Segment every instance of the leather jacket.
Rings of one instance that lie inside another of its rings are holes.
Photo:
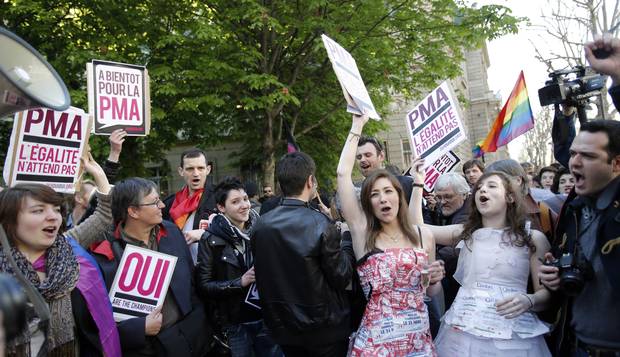
[[[248,292],[249,287],[241,287],[241,277],[253,264],[253,259],[250,247],[250,242],[246,240],[245,245],[246,252],[245,258],[238,248],[242,243],[243,238],[238,236],[232,229],[228,220],[222,215],[217,215],[213,219],[208,229],[201,238],[198,249],[198,263],[196,267],[196,278],[198,290],[207,307],[212,322],[222,329],[243,322],[257,320],[261,315],[257,312],[249,316],[241,316],[244,312],[241,307]],[[256,218],[251,215],[249,227]]]
[[[318,211],[309,207],[308,203],[300,200],[284,198],[279,206],[261,217],[254,226],[251,239],[255,259],[254,263],[263,316],[266,324],[270,329],[276,342],[283,345],[320,345],[344,340],[349,334],[350,309],[345,290],[346,286],[350,283],[354,264],[354,257],[351,241],[342,241],[340,234],[329,218]]]

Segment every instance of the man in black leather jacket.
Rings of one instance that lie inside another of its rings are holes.
[[[341,241],[340,235],[330,219],[318,211],[310,208],[308,202],[316,194],[315,163],[307,154],[297,152],[287,154],[278,162],[276,173],[284,197],[280,205],[260,218],[254,227],[251,240],[254,253],[256,279],[265,322],[271,331],[275,340],[281,347],[286,356],[344,356],[346,352],[350,312],[345,290],[350,281],[353,270],[354,257],[351,242]]]

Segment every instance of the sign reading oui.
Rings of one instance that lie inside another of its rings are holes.
[[[164,301],[177,260],[175,256],[165,254],[131,245],[127,245],[118,268],[109,296],[112,304],[115,320],[120,321],[130,318],[146,316]]]

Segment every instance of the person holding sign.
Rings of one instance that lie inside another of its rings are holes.
[[[435,352],[430,331],[428,312],[424,302],[425,294],[433,295],[442,291],[439,283],[444,276],[442,264],[434,262],[435,248],[433,236],[427,229],[411,224],[403,188],[396,177],[385,170],[374,170],[364,181],[361,191],[361,206],[358,201],[351,176],[358,142],[368,117],[354,115],[351,128],[340,157],[337,172],[337,189],[342,208],[342,213],[351,232],[355,256],[358,260],[358,271],[361,283],[368,301],[360,327],[356,334],[351,351],[351,356],[376,355],[405,356],[411,355],[434,356]],[[414,191],[421,193],[424,180],[416,180],[413,185]],[[422,203],[416,201],[417,206],[421,211]]]
[[[435,342],[439,356],[551,356],[542,336],[549,330],[531,311],[543,311],[551,295],[540,283],[536,276],[543,257],[549,249],[549,244],[543,233],[531,229],[526,222],[527,216],[523,208],[523,198],[509,176],[503,173],[487,169],[477,182],[473,189],[474,204],[469,218],[465,223],[445,226],[426,226],[433,234],[438,244],[453,245],[462,240],[457,269],[454,276],[461,286],[451,307],[444,316],[441,328]],[[422,224],[420,206],[422,196],[420,192],[413,192],[410,209],[416,223]],[[423,182],[424,172],[416,168],[414,160],[412,171],[416,181]],[[534,293],[527,294],[528,277],[531,277]]]
[[[219,213],[213,218],[207,230],[199,242],[198,259],[196,270],[198,288],[206,305],[213,307],[207,311],[212,311],[211,320],[225,335],[233,357],[248,357],[254,355],[263,357],[282,356],[282,352],[272,339],[263,323],[261,310],[255,288],[254,261],[250,246],[249,232],[258,215],[252,210],[250,201],[241,182],[235,178],[226,178],[216,186],[214,195]]]
[[[112,316],[112,312],[103,281],[95,263],[85,250],[79,246],[76,240],[86,246],[98,237],[100,230],[111,222],[109,192],[111,188],[101,167],[90,157],[81,163],[95,179],[99,204],[94,214],[80,225],[63,233],[63,197],[48,186],[40,184],[18,184],[0,192],[0,220],[8,239],[8,245],[0,247],[0,272],[14,275],[23,274],[49,308],[49,319],[46,324],[39,321],[45,318],[29,312],[29,327],[7,345],[8,356],[73,356],[78,355],[87,356],[96,355],[121,356],[118,333]],[[32,301],[37,312],[46,310],[38,308],[37,301]]]
[[[185,239],[177,226],[162,219],[162,210],[164,205],[159,196],[156,185],[151,181],[140,178],[129,178],[118,183],[115,187],[112,201],[113,229],[103,233],[103,240],[97,245],[92,247],[91,251],[102,271],[108,290],[111,290],[124,251],[127,244],[177,257],[168,290],[159,292],[164,297],[162,305],[150,306],[150,313],[133,312],[135,317],[119,321],[117,325],[119,331],[123,356],[203,356],[209,349],[213,340],[210,327],[206,321],[206,315],[192,283],[193,263]],[[156,285],[163,285],[161,275],[154,274],[147,279],[148,265],[152,261],[148,258],[140,268],[125,268],[137,277],[136,271],[140,270],[140,280],[134,278],[132,282],[138,281],[138,291],[144,290],[145,296],[135,303],[145,305],[151,303],[151,299],[146,297]]]

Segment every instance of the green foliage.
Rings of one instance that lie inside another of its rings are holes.
[[[301,148],[316,159],[321,180],[331,177],[350,123],[341,91],[320,38],[324,32],[353,54],[378,112],[383,113],[393,93],[398,92],[412,97],[459,73],[464,50],[477,47],[486,40],[517,31],[518,19],[511,17],[509,9],[499,6],[468,7],[460,0],[352,0],[329,1],[307,0],[287,1],[281,0],[133,1],[57,0],[11,0],[0,3],[0,15],[4,25],[24,38],[45,55],[62,76],[71,90],[74,105],[87,109],[85,63],[94,58],[146,65],[151,76],[152,130],[148,137],[128,140],[122,158],[126,175],[143,174],[146,161],[160,162],[163,151],[182,140],[206,147],[224,141],[238,140],[245,144],[243,150],[237,154],[237,163],[243,167],[255,167],[261,163],[265,181],[272,181],[274,158],[285,152],[285,137],[282,127],[283,119],[288,122]],[[106,154],[105,138],[98,138],[92,145],[99,157]],[[377,131],[383,124],[369,126],[369,132]]]

